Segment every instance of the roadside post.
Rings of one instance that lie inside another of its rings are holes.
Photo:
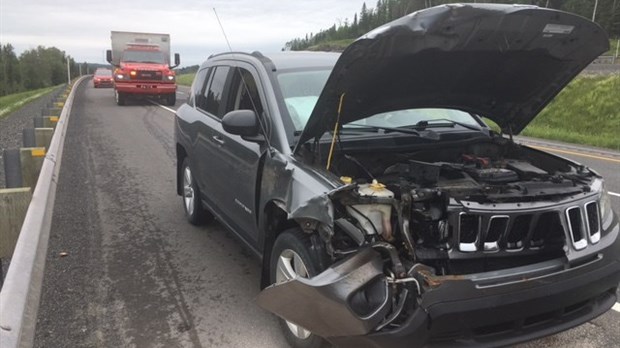
[[[34,189],[36,185],[39,174],[42,166],[46,151],[45,147],[31,147],[27,148],[20,148],[20,157],[22,176],[23,183],[24,187],[30,187]]]
[[[11,256],[19,235],[20,230],[28,208],[32,195],[31,187],[23,187],[19,188],[0,189],[0,220],[3,222],[0,225],[0,260]]]

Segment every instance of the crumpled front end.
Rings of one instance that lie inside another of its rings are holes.
[[[257,301],[260,306],[325,338],[339,347],[421,347],[425,346],[476,347],[509,345],[552,334],[579,325],[604,313],[616,302],[616,293],[620,275],[620,244],[618,223],[614,220],[614,225],[592,256],[570,263],[564,257],[535,264],[503,270],[462,275],[438,275],[436,269],[418,263],[399,276],[394,273],[394,254],[382,246],[364,248],[352,254],[315,277],[308,279],[300,278],[268,287],[259,294]]]
[[[351,175],[341,178],[343,185],[312,198],[290,200],[299,203],[288,218],[312,222],[312,211],[321,212],[312,224],[302,226],[304,233],[315,234],[333,263],[322,272],[309,280],[299,278],[265,288],[258,298],[258,305],[340,346],[417,346],[432,345],[493,346],[511,344],[551,334],[580,324],[605,312],[614,304],[620,276],[620,226],[600,177],[581,165],[501,139],[490,139],[435,146],[431,149],[395,154],[371,151],[342,158],[335,156],[334,171]]]
[[[318,275],[310,279],[299,278],[267,288],[259,296],[257,300],[259,305],[292,322],[301,323],[303,327],[318,335],[325,337],[349,335],[363,335],[373,330],[384,320],[391,308],[391,288],[383,271],[383,264],[380,254],[368,248],[349,257]]]

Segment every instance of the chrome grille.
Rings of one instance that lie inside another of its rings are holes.
[[[494,214],[490,211],[459,213],[458,218],[455,241],[459,251],[464,253],[505,251],[513,252],[525,249],[534,250],[542,248],[561,248],[569,240],[575,250],[581,250],[587,247],[588,243],[594,244],[600,240],[601,232],[600,214],[597,202],[591,201],[584,204],[566,206],[532,212],[508,214]]]
[[[530,240],[530,248],[537,248],[542,246],[547,243],[551,242],[550,233],[552,231],[561,231],[562,235],[564,232],[561,221],[560,216],[557,212],[547,212],[540,215],[535,226],[533,230],[532,236]]]
[[[480,235],[480,231],[481,223],[480,225],[481,216],[472,214],[461,213],[459,219],[460,243],[460,249],[463,251],[475,251],[478,240],[478,236]]]
[[[508,227],[509,220],[509,216],[504,215],[498,216],[492,216],[489,221],[489,227],[485,237],[485,241],[483,246],[485,251],[494,251],[499,250],[499,242],[501,237],[505,234]]]
[[[600,239],[601,234],[601,230],[598,204],[595,202],[590,202],[585,205],[586,219],[589,233],[590,243],[597,243]]]
[[[585,226],[584,226],[580,207],[571,207],[566,210],[567,224],[574,247],[578,250],[585,248],[587,245],[586,237],[584,232]]]
[[[157,71],[141,70],[142,71],[137,71],[136,78],[138,80],[162,80],[162,75],[161,71]]]
[[[526,215],[518,215],[514,220],[506,239],[506,249],[511,250],[517,250],[523,248],[526,237],[530,230],[530,226],[532,219],[532,214],[528,214]]]

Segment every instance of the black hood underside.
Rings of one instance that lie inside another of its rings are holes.
[[[402,109],[431,107],[458,109],[490,118],[505,131],[517,134],[586,66],[609,47],[608,37],[600,26],[582,17],[559,11],[534,6],[479,4],[451,4],[416,12],[380,27],[361,37],[346,49],[337,62],[324,88],[301,137],[299,145],[333,128],[336,122],[340,97],[344,94],[340,125],[384,112]]]

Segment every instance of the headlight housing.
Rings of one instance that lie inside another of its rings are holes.
[[[171,82],[175,80],[175,75],[165,75],[164,78],[165,81],[167,81]]]

